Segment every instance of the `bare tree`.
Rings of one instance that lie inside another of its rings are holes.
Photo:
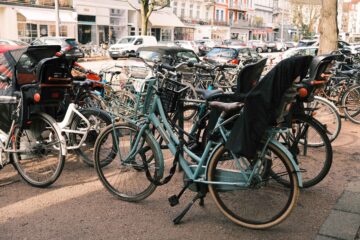
[[[135,4],[131,3],[131,0],[128,0],[129,5],[141,14],[141,35],[147,35],[147,33],[149,18],[152,13],[152,12],[160,10],[170,5],[170,0],[139,0],[139,5],[141,6],[136,6]],[[166,21],[166,19],[163,20]]]
[[[337,0],[322,0],[322,8],[320,22],[319,27],[320,37],[319,54],[326,54],[331,52],[337,49],[338,36],[337,15]]]
[[[321,5],[319,5],[319,2],[315,1],[291,0],[292,10],[292,19],[293,23],[301,32],[305,37],[309,37],[314,35],[316,31],[315,30],[315,24],[317,20],[320,16],[320,11]]]

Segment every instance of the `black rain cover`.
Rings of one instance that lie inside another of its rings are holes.
[[[313,58],[312,56],[298,56],[283,60],[279,63],[269,72],[261,80],[249,93],[245,100],[245,105],[242,113],[235,122],[228,140],[225,146],[228,149],[247,158],[252,158],[255,154],[259,144],[267,128],[275,123],[277,118],[276,114],[282,99],[284,93],[291,85],[294,80],[299,76],[301,81],[307,74],[308,69]]]

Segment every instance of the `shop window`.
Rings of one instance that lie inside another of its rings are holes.
[[[162,29],[162,34],[161,32],[162,36],[162,41],[171,41],[171,37],[172,33],[171,29]]]

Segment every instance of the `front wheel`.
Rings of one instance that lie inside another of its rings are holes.
[[[135,143],[138,133],[138,128],[132,124],[117,124],[108,126],[99,136],[95,144],[94,153],[95,166],[99,178],[103,185],[109,192],[123,201],[134,202],[142,200],[148,197],[155,191],[156,186],[146,178],[144,162],[146,160],[151,176],[155,179],[162,176],[161,171],[159,154],[161,154],[161,149],[159,153],[155,147],[156,141],[151,135],[144,133],[137,144]],[[134,147],[135,153],[130,156],[130,153]],[[104,161],[110,164],[103,164]]]
[[[55,121],[52,117],[43,113],[41,114],[31,115],[28,126],[15,129],[13,146],[15,151],[13,154],[14,165],[22,178],[31,185],[37,187],[47,187],[56,181],[60,175],[64,166],[65,158],[64,148],[65,141],[61,135],[60,131],[56,125],[54,125]]]
[[[298,179],[294,167],[285,153],[274,144],[269,143],[263,156],[255,160],[249,160],[245,158],[237,156],[222,146],[218,149],[210,160],[208,167],[207,175],[208,181],[217,182],[216,184],[209,184],[209,190],[217,206],[224,215],[233,222],[244,227],[255,229],[265,229],[275,226],[287,218],[296,204],[299,194]],[[290,184],[286,186],[279,181],[280,177],[287,180]],[[234,183],[238,185],[229,185]],[[256,171],[256,166],[259,167]]]

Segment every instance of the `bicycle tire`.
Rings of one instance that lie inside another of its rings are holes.
[[[90,124],[90,128],[87,136],[84,142],[85,145],[81,146],[77,149],[75,149],[75,153],[81,157],[84,163],[90,167],[94,167],[93,152],[94,145],[97,138],[103,128],[112,123],[111,116],[104,111],[97,109],[85,109],[79,111],[85,118],[89,120]],[[71,124],[71,130],[75,130],[83,127],[83,123],[81,118],[76,115],[73,120]],[[71,134],[69,136],[72,145],[77,145],[81,139],[83,135]],[[104,162],[101,164],[109,164],[109,162]]]
[[[341,130],[341,118],[339,113],[337,109],[334,104],[325,98],[319,96],[315,96],[314,101],[310,102],[310,107],[313,107],[318,108],[313,115],[313,117],[317,120],[323,125],[328,137],[329,137],[330,142],[333,142],[338,136]]]
[[[12,153],[13,159],[13,163],[20,176],[28,183],[33,186],[42,188],[53,184],[61,174],[65,161],[65,153],[63,153],[64,147],[61,145],[66,143],[61,134],[61,132],[57,125],[55,120],[49,115],[44,113],[35,114],[30,117],[31,125],[25,128],[15,128],[13,146],[18,152]],[[29,151],[24,153],[22,149],[29,149]]]
[[[278,183],[277,179],[270,179],[271,175],[267,174],[268,170],[263,170],[256,174],[252,183],[246,187],[240,187],[217,184],[209,184],[209,190],[219,210],[231,221],[241,226],[252,229],[264,229],[272,227],[278,224],[287,218],[296,204],[299,194],[298,179],[296,175],[295,169],[288,157],[279,147],[270,142],[266,148],[267,158],[263,158],[263,165],[271,166],[279,166],[273,163],[279,159],[279,163],[283,163],[283,168],[281,173],[289,177],[289,187]],[[231,169],[226,173],[225,164],[236,162],[225,157],[227,151],[223,145],[214,153],[209,162],[207,170],[207,177],[208,181],[216,181],[221,182],[232,178],[238,180],[241,174],[235,175],[237,170]],[[278,159],[270,158],[276,155]],[[279,198],[284,193],[284,199]],[[254,207],[249,207],[250,204],[254,204]],[[238,181],[244,183],[244,179]],[[225,175],[227,178],[220,178]],[[276,195],[269,195],[273,192]],[[229,182],[234,182],[234,180],[229,180]],[[270,188],[275,184],[275,188]],[[231,196],[235,199],[230,200]],[[279,209],[275,210],[278,205]],[[263,216],[259,215],[266,214]],[[263,203],[258,202],[263,201]]]
[[[345,117],[355,124],[360,124],[360,85],[356,85],[346,90],[346,91],[343,95],[341,101],[341,105],[344,111]]]
[[[132,141],[135,139],[138,132],[136,125],[128,123],[119,123],[115,125],[110,125],[101,132],[95,144],[94,153],[95,167],[99,178],[105,188],[114,196],[124,201],[135,202],[145,199],[155,191],[156,187],[153,183],[148,180],[145,174],[144,166],[143,162],[147,152],[150,151],[150,155],[148,164],[154,166],[150,171],[155,169],[152,175],[155,179],[159,176],[162,176],[159,165],[160,158],[156,149],[155,144],[158,144],[150,134],[145,133],[141,140],[145,145],[141,146],[136,156],[140,155],[140,159],[127,159],[127,153],[124,154],[125,149],[129,144],[129,152],[132,148]],[[104,166],[101,162],[106,160],[109,156],[113,158],[110,164]],[[117,143],[119,143],[120,151],[114,150],[118,148],[113,146]],[[109,143],[107,147],[107,142],[110,139]],[[123,138],[129,137],[129,139],[125,139]],[[121,157],[123,153],[125,157]],[[141,183],[145,186],[140,186]],[[123,139],[116,139],[122,137]]]
[[[286,142],[279,141],[286,146],[293,155],[299,166],[302,173],[302,178],[303,188],[309,188],[321,182],[326,176],[330,170],[332,164],[333,156],[331,143],[322,126],[317,121],[317,120],[305,115],[295,115],[293,118],[292,130],[296,130],[292,132],[289,140],[293,142]],[[316,139],[317,144],[308,141],[309,138]],[[322,144],[318,144],[321,140]]]

